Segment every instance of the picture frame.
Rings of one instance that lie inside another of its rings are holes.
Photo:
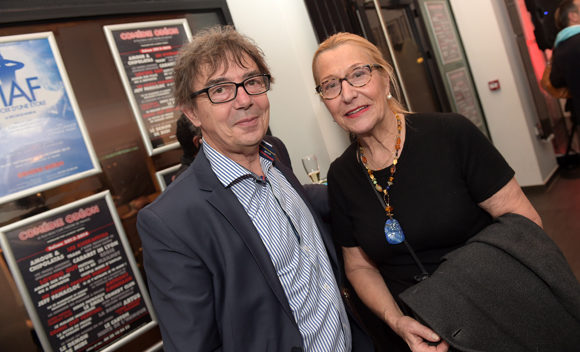
[[[0,204],[41,192],[101,172],[100,166],[85,125],[52,31],[0,37],[0,138],[2,142],[0,149]]]
[[[98,351],[113,351],[155,326],[158,322],[144,282],[109,191],[105,191],[0,228],[0,243],[9,268],[44,351],[49,352]]]
[[[160,188],[161,192],[163,192],[172,181],[173,183],[173,178],[181,166],[181,164],[178,164],[160,171],[156,172],[156,178]]]
[[[173,69],[178,51],[182,45],[190,40],[192,35],[186,19],[167,20],[111,25],[103,27],[115,63],[149,156],[179,147],[179,143],[175,137],[175,124],[181,113],[174,105],[174,99],[172,95],[173,77]]]

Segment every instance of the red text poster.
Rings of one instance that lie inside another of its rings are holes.
[[[109,193],[105,192],[96,195],[47,212],[0,229],[0,236],[3,250],[44,350],[63,352],[112,350],[156,324],[156,320],[146,291],[127,240],[122,230]]]
[[[172,95],[173,83],[173,68],[176,56],[181,46],[192,37],[186,19],[104,26],[105,33],[128,97],[147,149],[150,156],[179,146],[175,136],[175,126],[180,114],[174,107],[174,100]]]

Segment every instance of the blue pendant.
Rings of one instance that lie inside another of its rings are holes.
[[[405,240],[405,236],[401,227],[398,221],[394,219],[390,218],[386,221],[384,229],[387,241],[390,244],[400,244]]]

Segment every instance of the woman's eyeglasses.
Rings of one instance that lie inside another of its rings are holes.
[[[377,64],[370,64],[354,68],[343,78],[336,78],[325,81],[316,87],[316,91],[320,94],[322,98],[329,100],[337,97],[341,94],[342,88],[342,81],[347,81],[352,87],[363,87],[372,79],[372,68],[382,68],[382,66]]]

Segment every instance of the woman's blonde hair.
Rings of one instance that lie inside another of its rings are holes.
[[[381,65],[387,74],[391,88],[395,93],[392,99],[387,100],[389,106],[395,113],[408,113],[404,106],[395,97],[401,97],[397,81],[394,75],[393,67],[384,59],[382,54],[376,46],[364,38],[354,34],[350,33],[341,32],[328,37],[325,41],[320,44],[314,55],[312,63],[312,69],[313,75],[316,85],[320,84],[319,78],[316,73],[315,68],[316,61],[321,54],[325,52],[336,48],[344,44],[350,44],[357,47],[371,58],[372,62],[373,63]]]

